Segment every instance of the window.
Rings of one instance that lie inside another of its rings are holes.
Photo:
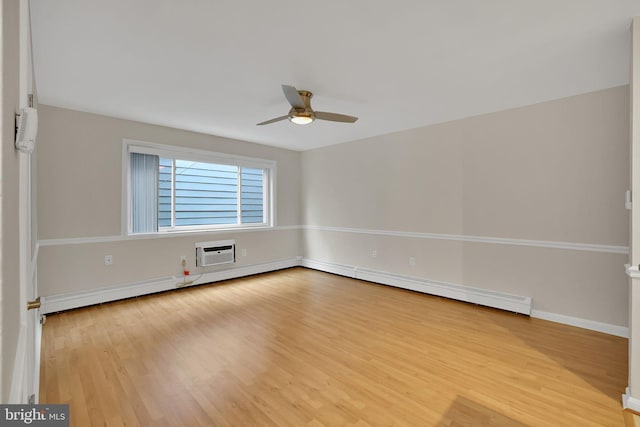
[[[276,163],[271,161],[232,156],[203,151],[190,150],[147,143],[125,142],[126,165],[128,164],[128,190],[129,234],[267,226],[271,224],[270,213],[272,180]]]

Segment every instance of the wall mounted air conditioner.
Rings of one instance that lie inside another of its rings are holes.
[[[196,248],[196,266],[201,267],[213,266],[222,264],[233,263],[235,262],[235,240],[224,240],[222,241],[200,242],[195,244]]]

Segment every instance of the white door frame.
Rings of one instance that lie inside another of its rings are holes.
[[[38,401],[41,329],[39,319],[39,310],[27,311],[27,301],[35,299],[37,295],[36,271],[37,255],[37,246],[32,244],[31,221],[32,210],[31,203],[32,188],[31,175],[31,155],[20,152],[19,157],[19,262],[20,310],[19,334],[13,373],[9,397],[9,403],[28,403],[32,395],[34,404]],[[33,90],[33,80],[31,51],[29,0],[20,0],[19,67],[19,108],[29,107],[29,95]]]
[[[622,397],[623,407],[636,411],[640,411],[640,272],[637,266],[640,264],[640,16],[632,19],[631,34],[631,65],[630,88],[631,100],[630,104],[631,110],[631,193],[632,199],[630,245],[630,263],[627,273],[630,277],[629,282],[630,286],[629,293],[629,363],[628,387]]]

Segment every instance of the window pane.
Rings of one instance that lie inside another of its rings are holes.
[[[139,233],[156,232],[158,228],[158,169],[159,157],[154,155],[131,153],[130,158],[131,202],[131,229],[132,233]]]
[[[173,163],[172,159],[166,158],[159,158],[159,188],[158,211],[158,223],[159,227],[171,227],[171,199],[172,177],[172,171]]]
[[[263,169],[249,168],[243,167],[241,170],[241,183],[242,187],[241,202],[242,210],[241,208],[242,224],[261,223],[265,222],[263,201],[264,195],[264,173]]]
[[[232,159],[223,155],[218,156],[202,153],[201,159],[194,158],[195,153],[185,151],[185,155],[196,160],[183,160],[176,158],[174,154],[181,158],[179,146],[174,150],[159,148],[157,153],[153,154],[155,147],[130,145],[127,149],[131,152],[129,157],[130,195],[128,210],[131,214],[130,219],[130,226],[133,233],[178,231],[182,228],[199,229],[217,228],[219,226],[263,225],[269,222],[268,215],[265,211],[270,203],[265,198],[268,193],[271,166],[261,166],[270,162],[257,159]],[[228,161],[239,163],[228,165]],[[244,167],[250,163],[254,167]]]
[[[237,224],[237,200],[238,190],[237,179],[238,167],[234,166],[179,160],[175,160],[175,215],[176,219],[175,226]]]

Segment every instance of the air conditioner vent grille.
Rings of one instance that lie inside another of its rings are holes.
[[[235,240],[229,240],[225,241],[201,242],[196,243],[196,265],[199,267],[205,267],[236,262],[235,261]]]

